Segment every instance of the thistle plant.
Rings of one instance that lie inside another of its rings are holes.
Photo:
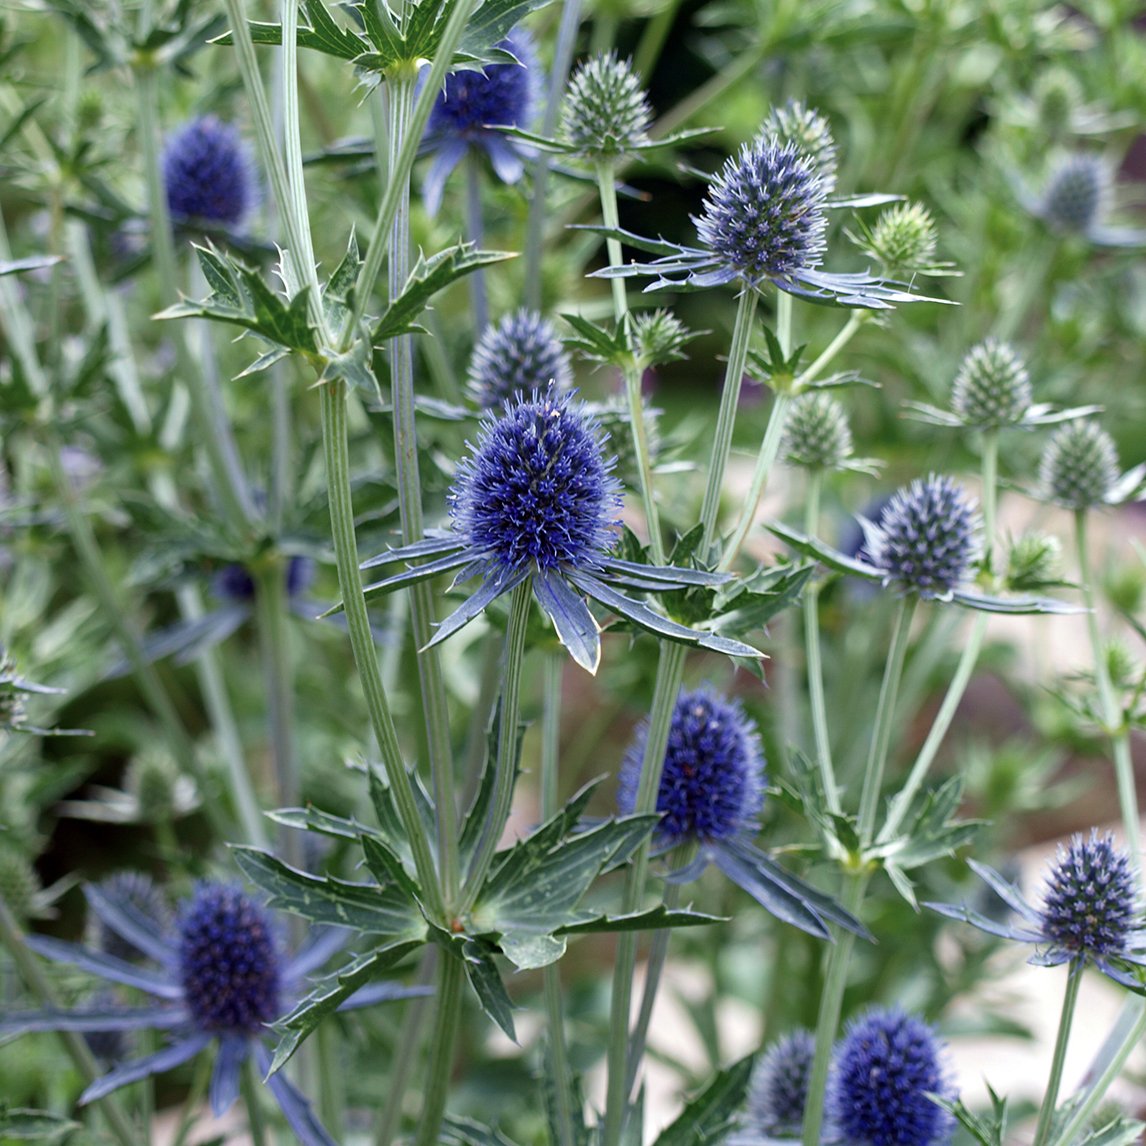
[[[256,196],[252,161],[236,128],[210,115],[190,122],[169,137],[162,159],[162,173],[168,208],[173,219],[179,223],[200,222],[236,228],[242,225],[254,207]]]

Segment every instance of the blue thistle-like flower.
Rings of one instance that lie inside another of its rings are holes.
[[[0,1019],[2,1035],[37,1031],[116,1032],[149,1029],[170,1033],[167,1045],[145,1057],[120,1063],[86,1088],[80,1103],[95,1101],[130,1083],[175,1068],[218,1042],[209,1091],[213,1113],[220,1117],[238,1098],[242,1070],[252,1055],[261,1076],[267,1076],[273,1059],[263,1041],[268,1025],[282,1016],[307,977],[321,968],[345,943],[346,933],[339,929],[322,930],[290,959],[279,949],[269,914],[239,889],[226,884],[207,882],[183,905],[175,935],[170,936],[128,896],[112,885],[86,887],[89,906],[125,943],[157,964],[157,969],[136,965],[104,952],[41,936],[28,936],[27,944],[45,958],[75,966],[108,981],[140,990],[156,999],[151,1005],[124,1007],[97,996],[97,1005],[85,1009],[6,1012]],[[269,1076],[266,1083],[303,1146],[336,1146],[305,1098],[282,1073]],[[346,1009],[428,993],[423,989],[378,982],[364,988],[341,1006]]]
[[[527,31],[518,27],[496,46],[513,56],[519,63],[489,64],[479,71],[461,70],[450,73],[429,117],[426,143],[436,153],[423,185],[423,201],[431,215],[437,212],[447,178],[470,149],[480,151],[488,157],[499,179],[508,184],[519,181],[524,170],[522,145],[495,128],[526,126],[532,117],[538,88],[538,66],[534,41]]]
[[[887,582],[893,582],[926,598],[948,598],[967,576],[979,552],[978,535],[980,521],[972,500],[958,483],[945,475],[932,475],[897,492],[885,508],[878,524],[864,521],[865,547],[873,565],[882,571]]]
[[[783,1037],[773,1044],[754,1067],[748,1091],[747,1108],[750,1130],[768,1136],[798,1135],[803,1121],[815,1047],[815,1038],[811,1030],[799,1029]]]
[[[689,841],[708,843],[729,839],[752,829],[763,804],[765,760],[756,723],[746,716],[739,700],[722,698],[709,688],[681,692],[674,709],[656,807],[661,816],[657,836],[666,847]],[[618,805],[628,815],[634,810],[649,728],[647,721],[640,726],[625,757],[619,777]]]
[[[1100,223],[1106,212],[1110,197],[1112,180],[1109,168],[1100,157],[1083,153],[1068,156],[1059,163],[1048,180],[1040,206],[1042,217],[1055,230],[1071,233],[1086,234]]]
[[[255,202],[255,187],[252,161],[237,129],[213,116],[206,116],[191,121],[168,139],[163,159],[163,175],[169,210],[176,222],[195,220],[236,228],[244,221]]]
[[[931,1093],[950,1100],[957,1096],[943,1056],[943,1048],[931,1027],[915,1017],[898,1010],[876,1010],[851,1023],[835,1054],[833,1079],[828,1099],[828,1112],[841,1137],[856,1146],[936,1146],[949,1140],[954,1128],[954,1119],[927,1096]]]
[[[231,603],[250,603],[254,601],[256,592],[255,580],[248,568],[240,563],[227,563],[212,578],[212,591],[218,598]],[[285,573],[286,591],[288,598],[294,599],[309,588],[314,579],[315,565],[312,559],[295,554],[287,560]]]
[[[927,906],[950,918],[966,922],[992,935],[1036,945],[1036,952],[1028,961],[1041,967],[1070,963],[1077,968],[1091,961],[1109,979],[1140,991],[1144,981],[1141,969],[1146,967],[1146,932],[1136,898],[1134,874],[1128,854],[1114,846],[1113,837],[1092,831],[1088,839],[1076,834],[1066,848],[1061,847],[1048,872],[1041,909],[1029,904],[1018,888],[990,867],[969,860],[970,866],[1020,919],[1016,924],[986,916],[963,905],[927,903]]]
[[[826,247],[827,220],[824,209],[825,191],[812,161],[792,143],[781,144],[769,136],[742,147],[738,155],[728,160],[708,191],[697,226],[699,237],[719,258],[723,266],[720,282],[738,279],[754,289],[764,281],[789,280],[796,273],[819,266]]]
[[[572,380],[572,368],[569,356],[551,324],[537,312],[523,308],[505,316],[495,325],[486,327],[473,352],[468,371],[469,386],[478,404],[485,410],[500,408],[520,393],[543,392],[552,384],[559,392],[568,389]]]

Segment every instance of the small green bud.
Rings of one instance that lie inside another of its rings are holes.
[[[1108,679],[1116,690],[1122,691],[1132,687],[1140,674],[1140,667],[1128,646],[1122,640],[1112,639],[1106,643],[1104,651]]]
[[[647,141],[652,112],[647,96],[629,61],[619,59],[614,53],[598,56],[582,64],[573,75],[566,90],[561,129],[562,136],[584,158],[589,160],[616,158]]]
[[[33,866],[23,853],[8,843],[0,844],[0,897],[18,921],[26,921],[35,913],[36,900],[42,889],[42,884]]]
[[[660,309],[638,313],[632,317],[633,343],[638,358],[644,368],[683,358],[682,348],[692,337],[691,333],[670,311]]]
[[[1062,550],[1061,543],[1057,537],[1040,533],[1026,533],[1014,541],[1007,556],[1006,585],[1013,591],[1035,591],[1061,579],[1061,566]]]
[[[1040,129],[1046,138],[1053,141],[1062,140],[1069,136],[1072,122],[1086,98],[1081,83],[1073,73],[1063,68],[1053,67],[1041,73],[1034,83],[1031,96]]]
[[[968,425],[980,428],[998,428],[1019,423],[1031,405],[1032,395],[1030,379],[1024,363],[1013,347],[992,337],[974,346],[963,359],[953,385],[951,402],[953,410]]]
[[[1072,510],[1081,511],[1103,504],[1118,478],[1118,459],[1115,445],[1110,435],[1095,423],[1087,421],[1077,421],[1064,425],[1048,442],[1040,463],[1040,479],[1045,499]]]
[[[814,173],[819,176],[824,194],[831,194],[836,186],[838,166],[837,149],[828,121],[821,113],[799,101],[790,101],[784,105],[772,108],[761,130],[762,136],[771,136],[780,144],[792,144],[811,161]]]
[[[878,263],[888,275],[903,276],[934,267],[937,244],[937,228],[928,209],[919,203],[897,203],[881,212],[874,225],[855,239],[862,251]]]
[[[161,747],[149,747],[135,755],[128,766],[123,787],[137,800],[141,821],[170,819],[176,814],[177,790],[180,775],[178,765],[168,751]]]
[[[840,403],[826,393],[811,392],[798,396],[791,405],[786,422],[781,452],[788,464],[814,469],[838,469],[853,453],[853,440],[845,412]]]

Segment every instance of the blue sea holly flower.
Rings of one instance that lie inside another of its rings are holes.
[[[747,1130],[765,1136],[798,1136],[802,1127],[815,1048],[815,1039],[811,1030],[799,1029],[774,1042],[755,1065],[749,1084],[747,1103]]]
[[[200,221],[230,227],[240,227],[254,205],[256,196],[253,164],[249,153],[236,128],[210,115],[190,121],[168,139],[163,158],[163,177],[170,214],[176,222]]]
[[[552,325],[537,312],[523,308],[505,316],[495,325],[487,326],[474,349],[468,371],[469,388],[479,406],[486,410],[498,409],[519,393],[528,394],[534,391],[544,391],[552,384],[559,392],[568,389],[572,380],[572,368],[569,355]]]
[[[925,904],[946,917],[967,922],[990,934],[1035,945],[1038,949],[1028,962],[1043,966],[1093,963],[1105,976],[1140,993],[1146,993],[1146,981],[1137,968],[1146,967],[1146,930],[1136,898],[1134,873],[1128,855],[1114,846],[1113,837],[1092,831],[1088,839],[1076,834],[1067,848],[1060,846],[1047,874],[1041,909],[1031,905],[1016,886],[988,866],[969,860],[969,865],[1019,918],[1014,923],[988,917],[961,904]]]
[[[852,1146],[938,1146],[949,1141],[954,1129],[954,1118],[934,1102],[930,1095],[953,1101],[957,1096],[940,1043],[932,1029],[919,1019],[900,1010],[876,1010],[851,1023],[835,1052],[832,1082],[827,1100],[827,1111],[840,1139]]]
[[[697,860],[669,875],[670,882],[687,882],[697,877],[711,862],[778,918],[821,938],[832,938],[826,922],[833,921],[859,934],[866,934],[861,924],[829,898],[787,872],[751,843],[764,801],[765,764],[759,731],[738,702],[706,688],[681,692],[674,708],[655,809],[662,816],[654,835],[658,848],[665,851],[686,843],[698,847]],[[649,730],[648,720],[639,725],[622,765],[618,783],[618,807],[624,815],[634,813]]]
[[[551,388],[508,401],[500,418],[487,411],[471,454],[460,463],[449,497],[453,530],[382,554],[363,563],[363,569],[400,562],[424,562],[365,588],[368,597],[455,570],[454,586],[478,578],[479,586],[466,602],[441,622],[430,644],[437,644],[477,617],[494,600],[529,579],[535,598],[578,664],[595,673],[600,657],[600,629],[584,598],[588,597],[655,635],[739,657],[759,657],[758,651],[743,643],[678,624],[619,590],[627,587],[650,593],[725,582],[729,576],[684,568],[651,566],[612,558],[621,501],[620,486],[612,474],[615,459],[606,460],[597,421],[568,395]]]
[[[157,1001],[143,1008],[108,1005],[87,1009],[8,1012],[0,1020],[0,1034],[40,1031],[110,1032],[146,1029],[168,1032],[167,1046],[145,1057],[120,1064],[87,1087],[79,1102],[91,1102],[135,1081],[175,1068],[213,1045],[217,1046],[209,1093],[213,1113],[220,1117],[238,1098],[242,1068],[252,1055],[260,1073],[266,1077],[273,1059],[264,1041],[269,1025],[285,1014],[306,977],[320,968],[346,941],[347,933],[338,928],[322,931],[290,959],[284,955],[270,914],[236,886],[207,881],[183,904],[176,927],[168,932],[142,912],[132,898],[107,885],[86,888],[87,902],[103,923],[158,966],[151,969],[108,953],[41,936],[28,936],[28,945],[40,955],[149,994]],[[282,1073],[269,1076],[267,1084],[295,1135],[306,1146],[335,1146],[335,1139],[323,1128],[304,1097]],[[377,982],[358,992],[342,1009],[425,993],[422,989]]]
[[[489,160],[499,179],[508,184],[519,181],[524,171],[524,159],[528,154],[523,145],[497,128],[527,126],[532,117],[538,88],[538,64],[533,39],[526,30],[518,28],[495,47],[513,57],[517,62],[487,64],[481,71],[461,70],[450,73],[432,110],[427,127],[426,146],[435,153],[423,185],[423,201],[430,215],[437,213],[448,176],[471,149],[483,153]]]

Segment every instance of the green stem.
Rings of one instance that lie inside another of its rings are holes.
[[[646,23],[633,58],[633,71],[645,80],[646,86],[677,16],[680,0],[667,0],[656,14]]]
[[[999,435],[997,430],[984,430],[982,437],[982,500],[984,531],[983,567],[989,576],[994,577],[994,553],[997,512],[998,458]]]
[[[691,120],[705,108],[714,103],[756,68],[767,55],[768,45],[760,44],[741,54],[658,118],[650,130],[651,139],[660,139],[679,129]]]
[[[816,757],[828,810],[837,815],[842,812],[834,771],[825,700],[818,607],[818,585],[810,582],[803,595],[802,605],[804,621],[808,683]],[[813,468],[809,473],[805,510],[805,531],[810,538],[818,535],[820,500],[824,471]]]
[[[776,315],[777,329],[776,333],[782,354],[786,357],[790,355],[792,339],[793,297],[785,291],[779,291],[777,299],[777,310]]]
[[[576,1146],[580,1112],[573,1109],[569,1080],[573,1077],[567,1051],[561,979],[559,964],[551,963],[543,969],[544,1002],[547,1020],[547,1067],[556,1100],[556,1146]],[[540,793],[541,817],[544,822],[557,813],[560,807],[559,788],[559,758],[562,688],[564,654],[548,653],[544,662]]]
[[[752,333],[753,321],[760,294],[753,289],[745,288],[739,298],[716,427],[707,484],[701,511],[703,530],[701,553],[707,554],[717,537],[720,500],[730,451],[742,380]]]
[[[317,289],[316,270],[306,193],[302,153],[298,90],[298,0],[280,0],[282,82],[280,90],[282,118],[282,143],[284,154],[287,188],[293,225],[289,230],[291,241],[299,244],[299,260],[308,273],[297,283],[300,290],[304,284]]]
[[[869,312],[857,309],[852,311],[848,321],[819,356],[798,376],[793,386],[793,392],[799,393],[820,376],[827,367],[848,344],[867,319]]]
[[[1083,961],[1075,958],[1069,965],[1068,977],[1049,1078],[1040,1112],[1033,1146],[1046,1146],[1058,1097],[1065,1057],[1082,975]]]
[[[1129,735],[1129,726],[1120,710],[1110,679],[1099,627],[1089,557],[1086,509],[1075,513],[1075,532],[1080,584],[1084,601],[1088,631],[1094,663],[1095,677],[1105,731],[1110,738],[1126,846],[1132,863],[1138,872],[1141,865],[1140,817]]]
[[[422,825],[381,678],[375,646],[358,569],[358,556],[354,523],[347,432],[345,382],[336,378],[321,388],[322,429],[332,529],[340,585],[355,662],[361,680],[370,718],[394,800],[412,851],[420,886],[433,916],[444,917],[444,904],[431,849]]]
[[[425,1094],[414,1146],[436,1146],[448,1096],[456,1036],[460,1024],[464,970],[461,960],[449,952],[440,958],[436,1016],[431,1039],[431,1059],[429,1065],[429,1079]]]
[[[636,960],[637,940],[633,932],[619,935],[613,976],[608,1051],[608,1078],[605,1121],[602,1134],[602,1146],[619,1146],[628,1110],[629,1022],[632,997],[632,983]],[[662,642],[648,732],[634,811],[639,814],[655,811],[673,713],[680,688],[685,660],[685,647],[679,644]],[[621,910],[627,914],[638,909],[645,887],[649,861],[650,841],[646,840],[637,850],[627,872]]]
[[[241,1074],[241,1089],[248,1118],[248,1127],[252,1146],[268,1146],[266,1126],[260,1104],[260,1094],[261,1080],[253,1056],[243,1066]]]
[[[480,162],[475,149],[471,149],[465,159],[467,238],[476,248],[482,248],[484,229],[480,177]],[[469,276],[475,341],[483,333],[489,322],[489,313],[484,268],[480,267]]]
[[[0,940],[7,949],[21,976],[32,993],[44,1007],[54,1010],[60,1007],[50,983],[25,943],[23,933],[0,895]],[[85,1082],[90,1083],[100,1077],[100,1070],[83,1037],[75,1032],[59,1032],[59,1037],[66,1052]],[[134,1146],[140,1138],[114,1097],[109,1096],[100,1100],[100,1106],[114,1135],[123,1146]]]
[[[201,1104],[206,1092],[211,1073],[212,1063],[209,1055],[201,1054],[197,1059],[189,1090],[182,1106],[179,1124],[173,1146],[184,1146],[191,1131],[202,1112]]]
[[[458,914],[464,914],[473,906],[494,858],[501,834],[510,814],[516,776],[517,731],[520,702],[520,687],[526,635],[532,600],[532,580],[528,578],[511,591],[510,612],[505,641],[494,788],[489,817],[467,874]]]

